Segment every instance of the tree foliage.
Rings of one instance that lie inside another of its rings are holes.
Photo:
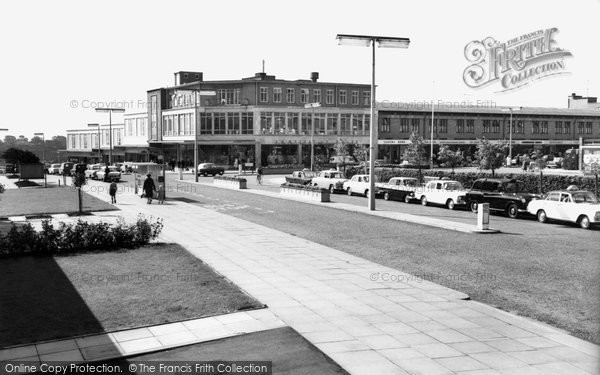
[[[461,165],[463,160],[463,152],[459,149],[455,151],[451,150],[448,145],[441,145],[440,149],[437,155],[437,159],[441,167],[449,168],[448,167],[452,168],[452,173],[454,173],[454,168]]]
[[[502,142],[492,142],[484,138],[480,139],[477,139],[477,150],[475,154],[475,159],[479,166],[479,170],[491,170],[493,177],[495,174],[495,170],[501,167],[504,163],[505,157],[504,150],[506,149],[506,145]]]
[[[422,180],[421,175],[421,170],[423,165],[427,162],[426,157],[426,153],[424,147],[424,142],[423,137],[416,133],[417,132],[412,132],[409,138],[409,143],[403,154],[403,159],[413,165],[416,166],[419,172],[419,179]]]
[[[37,163],[40,161],[39,157],[30,151],[26,150],[22,150],[17,148],[10,148],[3,152],[1,157],[9,163],[14,164]]]

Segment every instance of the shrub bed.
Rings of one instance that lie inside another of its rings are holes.
[[[113,226],[108,223],[90,223],[80,220],[73,224],[66,224],[61,222],[58,228],[54,228],[50,220],[42,220],[42,231],[36,232],[30,223],[20,226],[12,224],[10,230],[4,235],[0,235],[0,255],[35,254],[60,254],[93,251],[108,251],[126,248],[136,248],[147,244],[152,240],[157,238],[163,227],[163,220],[159,218],[155,220],[138,215],[136,222],[132,224],[126,224],[123,220],[119,220],[117,224]]]
[[[422,176],[441,178],[446,177],[460,182],[466,188],[470,188],[475,180],[482,178],[508,178],[523,181],[525,190],[531,192],[538,192],[540,184],[540,173],[514,174],[505,174],[497,173],[492,177],[492,174],[487,172],[462,172],[452,173],[451,171],[429,170],[421,170]],[[548,175],[543,174],[542,183],[542,192],[565,189],[570,185],[574,185],[583,190],[595,191],[595,181],[594,177],[586,176],[570,176]],[[386,182],[393,177],[408,177],[419,178],[419,171],[416,169],[392,168],[376,168],[375,173],[380,182]],[[359,171],[347,171],[347,177],[351,177]]]
[[[296,183],[291,183],[287,182],[281,184],[280,187],[285,188],[289,188],[301,190],[318,191],[327,191],[329,190],[318,187]]]
[[[234,181],[247,182],[247,179],[243,177],[235,176],[221,175],[217,175],[213,177],[216,180],[223,180]]]

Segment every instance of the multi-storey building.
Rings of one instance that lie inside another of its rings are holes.
[[[318,73],[312,73],[310,80],[282,80],[263,73],[257,73],[254,77],[227,81],[204,81],[201,72],[177,72],[175,76],[175,86],[148,90],[149,143],[151,147],[151,158],[157,153],[163,153],[167,161],[174,160],[193,161],[194,140],[197,126],[197,138],[199,146],[199,160],[231,165],[235,160],[262,164],[288,164],[309,163],[311,138],[318,153],[325,155],[340,136],[356,139],[359,143],[368,143],[370,96],[370,85],[318,82]],[[317,108],[305,108],[306,104],[318,102],[322,105]]]
[[[118,149],[123,143],[124,136],[123,133],[123,124],[103,124],[97,127],[90,127],[79,129],[67,130],[67,142],[66,155],[68,161],[79,162],[94,163],[100,161],[107,162],[110,151],[110,142],[109,131],[112,127],[113,161],[123,160],[123,152]]]
[[[454,105],[448,103],[434,106],[433,115],[433,132],[434,152],[441,143],[461,148],[468,154],[473,154],[478,137],[493,140],[513,140],[513,154],[528,152],[541,147],[545,152],[560,153],[570,148],[578,148],[581,139],[589,139],[600,138],[600,111],[585,109],[533,108],[513,108],[512,119],[512,136],[510,130],[510,109],[492,106],[483,107]],[[415,103],[380,103],[378,113],[378,134],[379,158],[386,159],[392,162],[401,158],[411,132],[416,132],[424,138],[425,143],[431,144],[432,105],[412,105]]]

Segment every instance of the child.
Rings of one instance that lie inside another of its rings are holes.
[[[109,193],[111,197],[111,202],[112,204],[116,204],[116,199],[117,185],[115,181],[112,181],[112,182],[109,187]]]
[[[158,190],[158,202],[159,204],[163,204],[164,203],[165,195],[164,189],[162,184],[160,184]]]

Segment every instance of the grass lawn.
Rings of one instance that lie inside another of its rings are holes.
[[[259,302],[251,298],[177,244],[154,244],[139,249],[116,252],[86,253],[68,256],[39,257],[27,256],[0,258],[0,347],[101,332],[151,325],[231,312],[262,306]]]
[[[78,212],[78,202],[77,191],[70,188],[39,188],[17,189],[7,189],[0,197],[0,218],[11,216],[35,215]],[[82,191],[82,199],[83,211],[99,211],[116,210],[116,207]]]
[[[342,368],[321,352],[291,328],[286,327],[248,334],[205,343],[197,344],[180,348],[118,360],[109,362],[113,364],[119,364],[121,368],[128,368],[128,363],[139,363],[143,361],[159,362],[172,361],[188,362],[192,359],[202,361],[228,361],[235,362],[248,361],[252,362],[261,361],[272,361],[273,374],[348,374]]]

